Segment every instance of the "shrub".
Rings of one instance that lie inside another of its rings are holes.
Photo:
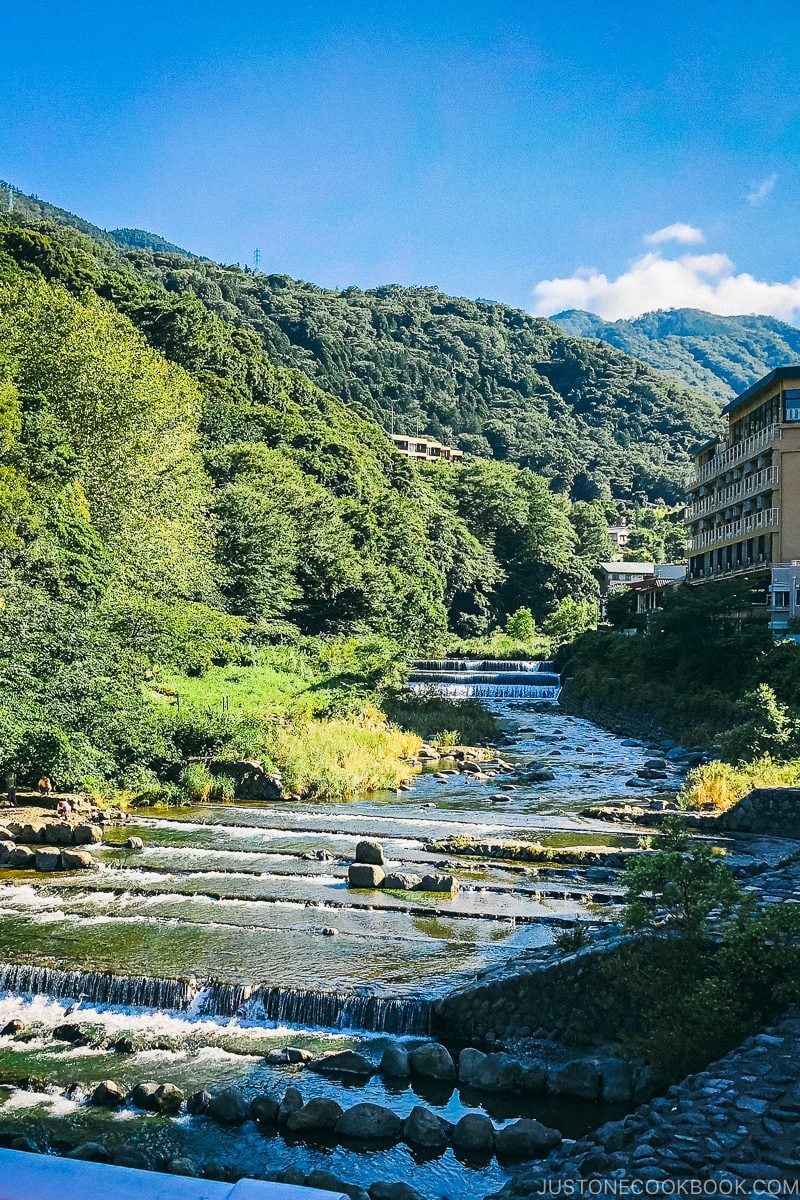
[[[499,727],[496,717],[476,699],[457,700],[442,696],[434,688],[420,693],[394,692],[384,697],[383,706],[390,721],[403,730],[411,732],[428,741],[433,741],[440,745],[478,745],[493,741],[497,736]]]
[[[202,763],[189,763],[182,772],[181,780],[184,790],[189,799],[195,802],[206,802],[211,797],[215,781],[211,773]]]
[[[716,760],[690,770],[677,802],[683,810],[711,807],[722,811],[730,808],[752,790],[761,787],[800,786],[800,758],[782,764],[775,762],[768,754],[752,762],[736,765]]]
[[[225,803],[231,802],[235,797],[236,782],[234,778],[228,775],[220,774],[214,780],[211,795],[214,800]]]

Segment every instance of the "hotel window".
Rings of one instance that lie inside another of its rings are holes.
[[[785,398],[785,418],[786,422],[800,422],[800,389],[785,390],[784,396]]]
[[[790,602],[790,591],[779,590],[781,591],[773,591],[773,607],[778,608],[789,608]]]

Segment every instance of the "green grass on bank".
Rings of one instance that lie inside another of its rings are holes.
[[[736,765],[716,760],[692,769],[678,798],[679,805],[686,810],[700,809],[709,807],[721,811],[727,810],[755,788],[768,787],[800,787],[800,758],[779,763],[767,754],[756,760]]]

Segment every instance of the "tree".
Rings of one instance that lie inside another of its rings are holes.
[[[526,607],[521,607],[508,617],[505,627],[505,631],[508,636],[522,643],[531,643],[536,635],[536,625],[530,609]]]
[[[787,706],[778,702],[774,689],[762,682],[753,690],[746,692],[737,706],[742,718],[741,722],[722,735],[721,741],[726,758],[735,763],[760,758],[766,755],[777,758],[790,758],[797,754],[800,747],[800,720],[791,715]]]

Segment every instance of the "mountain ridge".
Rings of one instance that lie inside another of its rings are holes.
[[[788,365],[800,360],[800,329],[776,318],[757,314],[722,316],[691,307],[651,311],[635,318],[608,321],[586,310],[564,310],[550,319],[570,335],[599,340],[639,359],[659,370],[726,403],[777,366]]]

